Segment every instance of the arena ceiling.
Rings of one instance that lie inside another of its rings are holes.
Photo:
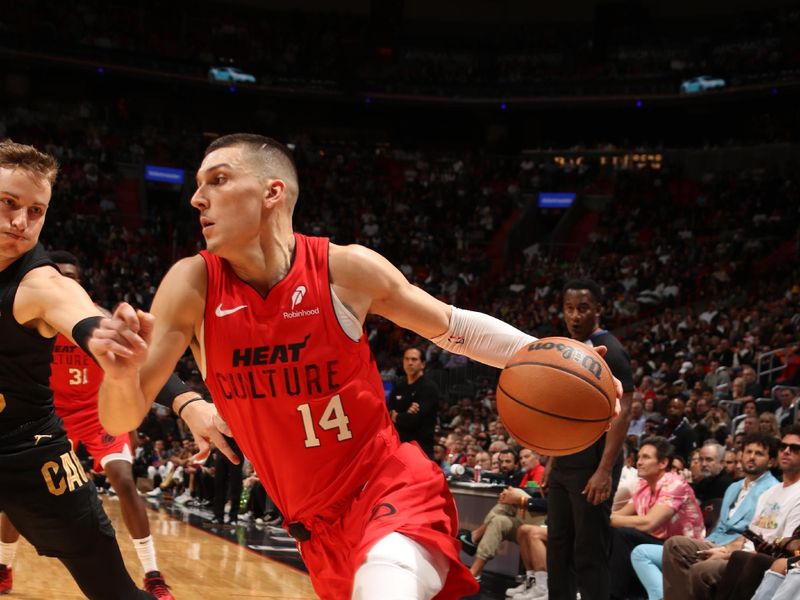
[[[394,12],[406,19],[421,20],[491,22],[540,22],[591,21],[600,7],[612,5],[615,13],[625,12],[626,5],[632,12],[644,12],[655,17],[661,17],[741,12],[764,9],[769,7],[794,4],[797,0],[761,0],[756,3],[750,0],[671,0],[667,3],[662,0],[540,0],[299,0],[235,0],[239,3],[260,6],[273,10],[299,10],[311,12],[334,12],[366,15],[371,13],[374,7],[379,7],[384,14]]]

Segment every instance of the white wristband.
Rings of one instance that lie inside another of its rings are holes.
[[[442,335],[430,339],[432,342],[449,352],[465,356],[488,365],[503,369],[512,356],[521,348],[537,339],[500,320],[480,312],[465,310],[453,306],[448,330]]]

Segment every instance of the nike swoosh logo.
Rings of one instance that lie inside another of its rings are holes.
[[[242,305],[228,309],[223,309],[220,303],[215,310],[215,315],[218,317],[224,317],[234,313],[247,307],[247,305]]]

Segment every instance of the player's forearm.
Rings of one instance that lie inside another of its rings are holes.
[[[606,435],[606,442],[602,458],[601,459],[598,468],[606,471],[611,472],[624,442],[626,438],[631,418],[630,410],[632,397],[632,392],[625,392],[620,400],[620,413],[612,422],[609,430]]]
[[[111,435],[120,435],[138,428],[145,416],[150,404],[146,400],[140,387],[138,374],[135,378],[120,380],[112,380],[106,377],[100,387],[98,399],[98,409],[100,422],[104,429]]]
[[[440,335],[429,339],[433,342],[449,352],[466,356],[482,363],[499,368],[504,368],[512,356],[524,346],[537,339],[500,320],[482,313],[460,309],[453,305],[448,330]]]

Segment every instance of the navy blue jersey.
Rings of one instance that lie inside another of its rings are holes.
[[[49,387],[50,366],[55,338],[43,338],[35,329],[23,327],[13,317],[14,300],[20,283],[26,274],[34,268],[54,264],[48,257],[41,244],[37,244],[33,249],[23,255],[0,273],[0,438],[25,424],[45,418],[54,411],[52,393]]]

